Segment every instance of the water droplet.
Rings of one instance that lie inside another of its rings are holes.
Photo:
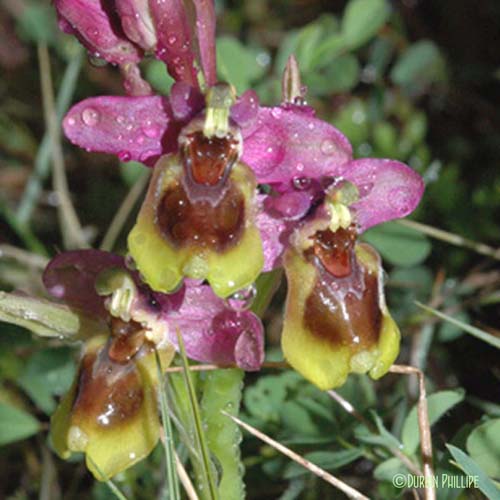
[[[361,184],[357,186],[358,191],[361,198],[366,197],[372,190],[375,184],[370,182],[368,183]]]
[[[334,154],[337,150],[337,147],[335,143],[332,139],[325,139],[321,144],[320,148],[322,153],[325,155],[330,155]]]
[[[118,115],[115,120],[116,120],[116,122],[120,124],[124,124],[126,120],[126,118],[122,115]]]
[[[142,135],[139,135],[136,139],[136,143],[140,145],[142,145],[145,141],[146,140],[145,136],[141,134]]]
[[[98,111],[96,109],[89,107],[90,108],[85,108],[82,112],[82,119],[84,123],[88,126],[94,126],[98,124],[100,119],[100,115]]]
[[[412,192],[408,188],[404,187],[398,187],[393,189],[389,192],[388,199],[389,204],[392,208],[396,210],[400,216],[406,215],[407,213],[411,211],[413,199]]]
[[[107,65],[108,63],[104,58],[100,57],[98,53],[93,54],[89,53],[88,55],[88,59],[90,64],[95,67],[103,67]]]
[[[256,286],[253,284],[243,289],[239,290],[226,299],[226,303],[229,308],[237,312],[241,312],[249,310],[253,303],[257,294]]]
[[[178,38],[174,35],[170,35],[172,36],[169,36],[167,40],[169,45],[174,45],[176,43],[177,39]]]
[[[159,126],[152,124],[148,125],[147,125],[142,129],[145,135],[150,138],[158,138],[161,132]]]
[[[131,160],[131,153],[127,151],[120,151],[118,154],[118,158],[123,162],[127,162]]]
[[[73,117],[69,117],[67,120],[67,124],[70,126],[74,126],[76,123],[76,119]]]
[[[315,126],[312,122],[308,124],[308,129],[310,130],[314,130]]]
[[[298,172],[302,172],[304,169],[304,165],[303,163],[299,163],[296,165],[296,169]]]
[[[310,187],[311,183],[311,179],[307,177],[294,177],[292,183],[293,181],[293,185],[296,190],[304,190]]]
[[[278,107],[276,107],[272,109],[271,114],[274,118],[278,119],[281,117],[282,113],[282,109]]]

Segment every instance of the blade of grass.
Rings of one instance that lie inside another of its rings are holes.
[[[467,324],[421,303],[417,301],[414,303],[419,307],[443,320],[448,322],[462,329],[466,332],[487,343],[500,350],[500,339],[480,329]]]
[[[41,79],[41,89],[45,119],[50,138],[53,167],[53,187],[59,198],[58,213],[64,244],[66,248],[84,248],[88,247],[77,215],[71,201],[66,175],[61,140],[60,127],[58,123],[55,109],[49,52],[46,44],[38,44],[38,56]]]
[[[210,459],[209,451],[205,435],[204,434],[200,410],[189,368],[189,363],[187,359],[184,345],[182,337],[179,331],[177,331],[178,346],[183,368],[183,377],[189,397],[189,404],[190,404],[196,443],[201,455],[201,470],[203,477],[203,481],[207,487],[208,498],[212,500],[218,499],[218,492],[213,475],[213,471]]]
[[[123,201],[115,215],[104,237],[100,246],[100,250],[110,251],[112,250],[116,241],[132,210],[147,184],[150,175],[150,171],[145,171],[134,184]]]
[[[16,212],[16,218],[20,224],[27,224],[30,219],[42,189],[42,184],[49,174],[50,170],[51,146],[50,136],[48,131],[46,131],[38,149],[34,164],[34,169],[27,183]],[[57,121],[59,123],[70,104],[77,84],[84,57],[85,51],[77,43],[75,52],[69,61],[62,78],[55,106]]]
[[[240,426],[250,433],[271,446],[284,455],[288,457],[314,474],[343,492],[350,498],[356,500],[369,500],[369,498],[342,481],[325,471],[319,467],[263,433],[236,417],[222,410],[223,414],[230,418]]]
[[[456,234],[408,219],[397,220],[400,225],[410,228],[434,238],[448,243],[457,246],[470,249],[478,253],[495,259],[500,261],[500,248],[495,248],[485,244],[468,239]]]
[[[96,463],[95,460],[94,462],[88,454],[86,458],[89,461],[101,477],[101,480],[106,483],[111,492],[115,495],[118,500],[127,500],[127,498],[119,489],[113,482],[111,479],[107,479],[105,475]]]
[[[164,432],[164,447],[166,463],[169,498],[171,500],[180,500],[181,497],[179,488],[178,477],[176,473],[176,463],[174,445],[174,439],[172,425],[169,414],[168,402],[166,397],[165,386],[165,382],[168,382],[168,378],[166,381],[162,371],[160,358],[157,350],[155,348],[155,355],[157,370],[158,380],[161,381],[158,388],[163,428]]]

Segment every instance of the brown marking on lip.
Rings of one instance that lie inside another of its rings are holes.
[[[140,377],[135,364],[131,363],[125,366],[112,362],[101,350],[97,353],[89,353],[84,356],[79,373],[77,393],[73,405],[73,417],[77,420],[102,427],[114,427],[122,425],[131,420],[140,412],[144,399],[144,393]]]
[[[357,234],[356,230],[353,225],[346,229],[341,228],[334,232],[330,230],[317,231],[312,238],[314,242],[312,249],[312,253],[309,249],[309,254],[313,253],[320,261],[325,269],[333,276],[337,278],[344,278],[350,275],[352,271],[352,256]]]
[[[352,292],[348,292],[344,298],[348,318],[344,317],[341,307],[335,292],[330,288],[326,282],[318,279],[311,293],[306,301],[304,315],[304,326],[317,338],[326,341],[333,346],[351,346],[355,352],[373,347],[378,342],[382,320],[382,313],[379,306],[378,276],[366,272],[364,277],[365,288],[359,300]],[[354,341],[359,336],[359,342]]]
[[[157,223],[161,232],[171,243],[177,247],[195,246],[211,248],[219,252],[226,250],[234,246],[239,240],[244,230],[245,218],[245,205],[244,196],[229,179],[226,191],[218,204],[213,206],[207,201],[191,202],[182,185],[178,183],[168,189],[164,194],[157,208]]]
[[[193,179],[196,183],[208,186],[214,186],[222,179],[225,173],[231,169],[238,156],[238,152],[237,148],[238,142],[229,135],[223,138],[215,137],[207,137],[200,131],[188,135],[186,144],[182,150],[182,154],[185,164],[190,171]]]
[[[138,352],[144,344],[145,336],[145,331],[141,324],[131,320],[127,322],[115,317],[110,317],[110,329],[112,338],[108,350],[108,356],[112,361],[123,364],[131,360]]]

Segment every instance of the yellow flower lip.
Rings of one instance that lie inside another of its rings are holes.
[[[70,391],[63,399],[51,420],[51,436],[55,451],[64,458],[68,458],[72,452],[85,452],[87,466],[97,479],[105,480],[129,467],[149,454],[158,441],[160,428],[157,406],[156,387],[158,383],[158,371],[155,358],[154,347],[140,336],[141,328],[139,324],[115,319],[111,324],[111,339],[107,340],[104,335],[94,338],[86,344],[78,375]],[[174,354],[174,349],[171,345],[159,350],[162,370],[169,365]]]
[[[372,248],[365,244],[356,243],[358,230],[354,223],[332,230],[330,221],[324,218],[324,211],[320,211],[318,217],[310,221],[299,229],[284,257],[284,263],[288,284],[288,291],[282,339],[282,346],[285,357],[292,366],[305,377],[322,389],[330,389],[342,385],[349,373],[369,373],[375,379],[386,373],[398,354],[400,334],[385,305],[380,258]],[[330,215],[337,213],[330,210],[326,200],[326,212]]]

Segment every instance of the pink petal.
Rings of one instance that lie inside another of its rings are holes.
[[[263,247],[264,261],[263,272],[269,271],[281,265],[281,257],[288,243],[289,236],[293,230],[295,223],[285,220],[277,214],[265,209],[265,200],[261,202],[261,208],[256,217],[256,224],[260,233]]]
[[[120,0],[114,4],[120,16],[121,25],[124,32],[130,40],[138,45],[143,49],[149,51],[153,50],[156,44],[156,33],[155,29],[149,8],[149,0]]]
[[[223,300],[217,297],[207,285],[187,285],[183,304],[178,311],[169,315],[170,338],[173,343],[177,345],[177,330],[182,335],[188,357],[203,362],[219,364],[223,366],[235,364],[246,370],[255,370],[260,368],[264,355],[263,329],[260,321],[252,312],[237,312],[228,308]]]
[[[149,3],[156,28],[158,40],[156,51],[157,57],[165,62],[171,76],[177,81],[184,82],[196,88],[198,87],[197,73],[195,65],[195,54],[193,50],[190,29],[185,8],[183,4],[182,0],[156,0]]]
[[[170,102],[174,116],[178,120],[183,121],[187,121],[204,108],[204,97],[198,90],[183,82],[175,82],[172,87],[170,93]]]
[[[63,124],[65,133],[71,142],[89,151],[94,151],[115,154],[123,161],[136,160],[151,164],[159,155],[176,150],[178,133],[183,124],[174,120],[170,104],[167,98],[158,96],[134,97],[121,97],[107,96],[86,99],[72,107],[65,117]]]
[[[357,159],[345,165],[341,177],[355,184],[360,192],[360,200],[352,205],[357,214],[357,221],[363,231],[377,224],[390,220],[404,217],[412,212],[417,206],[423,194],[424,184],[420,175],[404,164],[394,160],[374,159]]]
[[[199,46],[202,66],[206,81],[207,86],[212,86],[217,82],[216,65],[215,35],[216,29],[216,18],[214,0],[194,0],[196,12],[196,28],[197,38]]]
[[[315,118],[308,107],[289,105],[270,108],[260,108],[257,120],[252,125],[242,129],[244,140],[243,161],[253,169],[260,183],[286,182],[290,181],[295,177],[307,177],[318,178],[322,176],[335,176],[342,165],[351,160],[352,154],[352,149],[347,139],[334,127],[328,123]]]
[[[95,281],[98,274],[105,269],[112,267],[125,267],[124,258],[107,252],[92,250],[71,251],[62,253],[54,257],[49,263],[45,270],[42,278],[47,291],[54,297],[69,305],[94,316],[106,317],[106,312],[103,305],[103,298],[96,293],[95,286]]]
[[[259,100],[255,91],[251,90],[247,90],[241,95],[231,109],[231,117],[241,128],[250,127],[255,121],[258,115],[259,109]]]
[[[119,64],[130,62],[138,62],[141,58],[140,50],[128,40],[120,28],[117,16],[110,8],[106,8],[106,3],[99,0],[55,0],[55,4],[60,20],[60,27],[66,32],[75,34],[81,42],[94,54],[112,63]]]

